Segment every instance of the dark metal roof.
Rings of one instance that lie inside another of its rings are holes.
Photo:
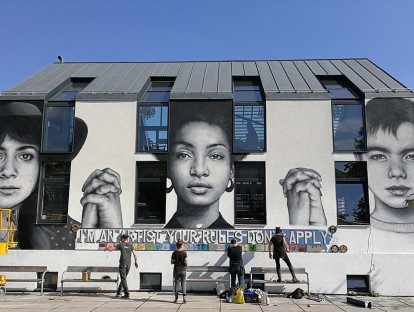
[[[359,89],[364,92],[367,98],[382,96],[401,96],[412,97],[413,93],[403,85],[368,59],[335,59],[333,60],[252,61],[171,62],[155,63],[53,63],[9,90],[5,91],[1,94],[0,99],[17,98],[32,98],[43,99],[49,93],[71,78],[95,77],[95,79],[78,95],[78,99],[92,100],[99,99],[135,99],[141,95],[151,78],[174,78],[175,82],[171,95],[171,99],[201,99],[232,98],[232,77],[260,77],[267,99],[307,99],[330,98],[329,94],[320,83],[316,76],[333,76],[344,75]]]

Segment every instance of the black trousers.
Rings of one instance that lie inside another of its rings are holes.
[[[274,256],[274,257],[276,264],[276,268],[279,280],[280,278],[281,280],[280,270],[281,266],[280,263],[280,259],[284,260],[284,261],[288,267],[293,278],[296,278],[294,270],[289,258],[285,250],[284,250],[277,252]]]
[[[131,264],[131,262],[120,262],[119,266],[119,270],[121,281],[118,287],[117,294],[120,295],[123,288],[124,294],[125,296],[129,296],[129,291],[127,281],[127,276],[130,270]]]

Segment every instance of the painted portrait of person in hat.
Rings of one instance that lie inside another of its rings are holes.
[[[74,159],[82,147],[86,139],[88,131],[86,123],[79,118],[75,117],[72,151],[65,153],[58,153],[51,155],[40,153],[42,132],[42,114],[38,106],[32,103],[18,102],[0,103],[0,207],[12,210],[13,225],[17,228],[15,238],[20,249],[74,249],[74,245],[76,233],[72,231],[72,227],[79,227],[79,223],[68,216],[66,224],[47,224],[37,225],[37,211],[40,168],[42,160],[68,162]],[[89,222],[86,216],[84,222]]]

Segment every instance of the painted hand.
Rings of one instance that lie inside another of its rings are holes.
[[[98,169],[91,173],[83,185],[82,190],[84,193],[81,202],[83,207],[82,222],[82,228],[122,228],[122,214],[120,201],[121,187],[119,174],[110,168],[101,170]]]
[[[282,178],[279,182],[283,188],[284,195],[287,199],[287,203],[289,214],[290,225],[326,225],[327,222],[321,199],[322,194],[320,190],[322,186],[320,183],[322,177],[315,170],[306,168],[296,168],[289,170],[284,180]]]

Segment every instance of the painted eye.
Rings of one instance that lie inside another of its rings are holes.
[[[177,158],[180,159],[189,159],[192,157],[187,153],[183,152],[179,152],[181,153],[178,153]]]
[[[414,161],[414,154],[409,154],[405,156],[405,160],[412,161]]]
[[[29,153],[23,153],[19,155],[19,158],[22,160],[28,162],[26,161],[31,161],[34,157],[35,156]]]
[[[222,155],[215,153],[213,155],[212,153],[209,157],[210,159],[215,160],[220,160],[224,158]]]
[[[386,156],[382,154],[377,154],[373,155],[369,158],[376,161],[386,161],[388,159],[387,156]]]

